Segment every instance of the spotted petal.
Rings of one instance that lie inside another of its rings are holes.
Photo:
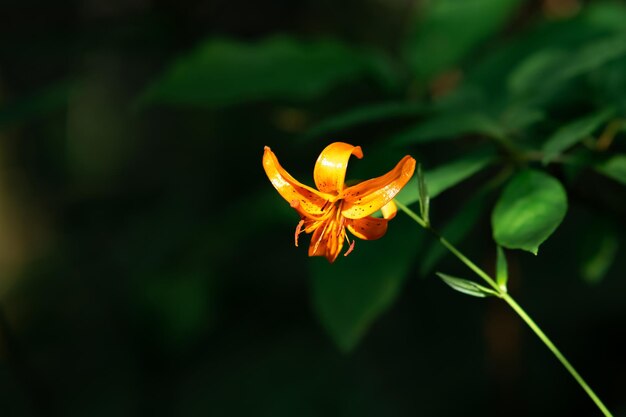
[[[350,156],[353,155],[360,159],[364,156],[360,146],[355,146],[341,142],[336,142],[327,146],[320,154],[315,165],[314,172],[314,179],[317,187],[320,191],[331,194],[336,195],[343,191],[346,172],[347,167]]]
[[[386,233],[389,220],[369,216],[359,219],[346,219],[346,225],[349,231],[355,236],[364,240],[375,240],[381,238]]]
[[[350,219],[358,219],[366,217],[379,210],[393,199],[396,195],[406,184],[412,176],[414,172],[416,163],[414,159],[407,155],[397,164],[395,168],[388,173],[380,177],[365,181],[344,190],[343,195],[344,200],[342,212],[343,216]]]
[[[303,217],[318,216],[324,213],[325,206],[330,196],[322,193],[295,180],[279,163],[275,155],[267,145],[264,150],[263,161],[263,166],[266,173],[272,184],[284,199],[289,202],[294,209]]]

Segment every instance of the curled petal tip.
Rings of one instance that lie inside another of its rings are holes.
[[[415,168],[416,164],[416,160],[412,157],[409,156],[408,162],[405,166],[404,169],[405,173],[409,173],[410,172],[412,174]]]
[[[264,151],[270,151],[271,150],[269,146],[264,146]]]
[[[327,146],[320,154],[315,165],[314,172],[314,179],[318,190],[335,195],[343,191],[346,171],[349,159],[353,155],[359,159],[363,158],[363,153],[361,147],[342,142],[334,142]]]

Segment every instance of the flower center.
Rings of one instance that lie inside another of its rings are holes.
[[[345,227],[345,218],[342,216],[341,211],[343,200],[339,200],[333,204],[332,208],[328,211],[328,217],[323,220],[318,221],[316,225],[312,228],[312,231],[320,227],[323,227],[322,231],[315,243],[313,252],[316,253],[321,242],[326,242],[327,250],[333,251],[337,250],[340,242],[343,238]]]

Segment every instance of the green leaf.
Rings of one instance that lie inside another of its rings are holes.
[[[429,198],[433,199],[444,191],[456,185],[475,174],[489,165],[497,158],[492,149],[481,149],[474,152],[468,153],[457,159],[428,171],[424,173],[424,179],[428,187]],[[409,182],[402,193],[398,196],[398,200],[405,205],[413,204],[419,200],[419,188],[417,177],[413,177]]]
[[[564,218],[567,210],[567,199],[566,192],[558,181],[545,173],[533,170],[526,170],[519,173],[511,180],[502,193],[494,209],[491,219],[494,239],[499,245],[511,249],[521,249],[529,251],[536,255],[540,244],[544,242],[555,230]]]
[[[360,125],[389,119],[410,116],[414,116],[423,113],[426,109],[425,105],[418,103],[389,102],[383,103],[372,104],[356,108],[324,120],[315,125],[305,134],[305,138],[319,137]]]
[[[455,277],[438,272],[437,274],[443,281],[445,283],[455,290],[465,294],[470,295],[475,297],[484,298],[490,296],[497,296],[496,292],[490,289],[476,283],[472,281]]]
[[[497,246],[497,251],[496,274],[496,280],[497,284],[502,290],[506,292],[507,285],[508,279],[508,267],[507,263],[506,256],[501,246]]]
[[[329,40],[310,42],[302,42],[286,37],[273,37],[257,43],[247,43],[226,39],[209,39],[201,44],[187,55],[180,58],[151,85],[139,99],[139,104],[162,103],[182,105],[223,106],[262,99],[307,100],[321,96],[337,85],[350,82],[368,75],[376,77],[388,83],[393,82],[390,66],[379,56],[367,51],[350,47],[337,41]]]
[[[451,243],[456,245],[462,241],[477,223],[485,207],[485,203],[486,191],[483,189],[474,195],[467,203],[462,206],[444,226],[440,233],[447,238]],[[450,253],[438,242],[434,241],[424,252],[421,258],[419,272],[422,277],[427,276],[442,259]]]
[[[340,256],[332,265],[323,258],[311,258],[309,262],[312,277],[313,301],[316,312],[322,324],[342,351],[350,351],[356,346],[374,320],[390,307],[400,291],[419,248],[419,243],[424,235],[406,216],[398,216],[389,226],[388,232],[382,239],[374,241],[357,241],[353,252],[347,257]]]
[[[570,123],[557,130],[543,145],[543,163],[547,164],[553,160],[565,150],[581,141],[590,135],[611,117],[614,112],[608,109],[605,109]]]
[[[404,146],[435,141],[455,139],[460,136],[470,134],[481,134],[492,137],[498,137],[504,134],[502,129],[498,123],[485,114],[477,112],[458,113],[454,112],[441,114],[414,126],[391,137],[388,141],[394,146]]]
[[[626,185],[626,154],[620,154],[612,157],[607,161],[597,166],[596,170],[601,173],[625,185]]]
[[[64,81],[47,87],[32,95],[0,106],[0,129],[16,124],[22,123],[41,116],[45,114],[67,106],[69,98],[74,88],[74,82]]]
[[[461,2],[454,0],[436,0],[425,3],[425,18],[418,22],[417,29],[405,48],[409,61],[419,76],[423,78],[429,78],[445,69],[458,65],[460,60],[482,41],[502,27],[521,2],[517,0],[465,0]]]

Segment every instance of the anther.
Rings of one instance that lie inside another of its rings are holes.
[[[344,256],[348,256],[354,249],[355,244],[355,240],[352,240],[348,249],[344,254]]]
[[[303,218],[298,224],[296,228],[295,235],[295,246],[298,247],[298,238],[300,233],[302,233],[302,226],[304,225],[305,221]]]
[[[328,222],[326,222],[319,237],[314,246],[313,254],[317,253],[318,248],[320,244],[324,237],[328,224]]]

